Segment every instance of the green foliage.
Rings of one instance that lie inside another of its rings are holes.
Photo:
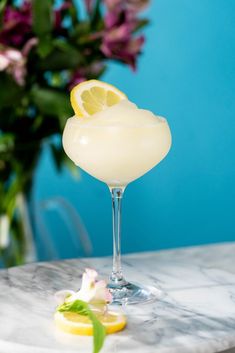
[[[1,0],[0,5],[0,26],[1,24],[3,19],[3,15],[4,11],[7,1],[8,0]]]
[[[53,15],[52,11],[53,1],[51,0],[44,1],[40,0],[33,0],[32,5],[33,3],[33,29],[36,35],[40,38],[41,38],[45,35],[49,34],[52,31],[53,27]]]
[[[3,135],[0,135],[0,153],[3,153],[13,149],[14,145],[14,135],[9,133],[7,133]]]
[[[56,309],[60,312],[73,312],[81,315],[88,316],[92,323],[93,327],[93,353],[99,353],[103,345],[105,337],[105,329],[104,327],[97,318],[95,314],[93,313],[88,304],[80,300],[76,300],[70,303],[65,303],[60,306]]]
[[[95,3],[94,9],[91,14],[91,26],[94,27],[98,26],[98,29],[101,25],[102,21],[102,14],[100,4],[101,6],[101,0],[96,0],[96,5]]]
[[[51,43],[50,52],[44,57],[40,61],[39,65],[39,69],[44,71],[46,70],[57,71],[69,69],[77,69],[80,65],[84,65],[84,58],[78,50],[72,45],[68,43],[61,39],[57,39]]]
[[[51,38],[49,34],[46,34],[46,35],[42,37],[39,39],[39,43],[37,49],[38,55],[39,53],[40,58],[44,59],[45,58],[50,54],[53,49],[53,48],[51,44]]]
[[[36,85],[32,87],[31,94],[32,101],[38,109],[44,116],[49,115],[55,115],[59,117],[57,118],[63,117],[67,117],[72,114],[71,106],[69,100],[69,98],[67,94],[63,92],[48,88],[41,88]]]
[[[51,49],[51,34],[53,27],[53,1],[51,0],[44,1],[42,0],[33,0],[32,2],[33,6],[32,10],[33,16],[33,30],[36,35],[39,39],[39,43],[37,49],[39,56],[43,58],[50,53]]]
[[[9,106],[11,106],[13,102],[17,105],[19,103],[21,98],[22,98],[23,92],[22,88],[10,77],[4,73],[0,73],[0,85],[1,89],[0,98],[0,110],[1,112],[1,108]],[[0,124],[0,130],[1,128],[1,122]]]

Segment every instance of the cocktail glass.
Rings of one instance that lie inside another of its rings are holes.
[[[152,301],[156,298],[158,291],[153,288],[129,282],[125,278],[122,271],[121,260],[121,245],[120,241],[121,229],[121,207],[123,194],[126,187],[130,182],[138,178],[146,173],[155,166],[165,157],[169,150],[171,145],[171,134],[167,122],[164,118],[156,117],[156,122],[138,125],[132,124],[118,125],[96,125],[95,121],[89,124],[77,120],[82,120],[72,116],[67,122],[63,136],[63,145],[66,153],[74,162],[74,163],[94,177],[107,184],[111,193],[112,199],[113,231],[113,266],[109,281],[109,288],[112,293],[114,303],[123,304],[131,304],[142,303]]]

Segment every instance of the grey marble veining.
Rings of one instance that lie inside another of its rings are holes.
[[[108,336],[102,353],[214,353],[235,347],[235,243],[222,244],[149,253],[135,254],[123,257],[123,266],[126,277],[132,281],[160,287],[163,292],[162,296],[156,303],[139,306],[131,306],[124,308],[128,318],[128,326],[123,332]],[[88,337],[79,337],[58,332],[53,323],[53,314],[56,304],[53,296],[56,291],[62,289],[78,289],[80,285],[81,275],[85,267],[95,267],[103,277],[107,277],[111,268],[111,258],[96,258],[94,259],[82,259],[57,262],[32,264],[0,271],[0,353],[88,353],[92,352],[92,339]]]

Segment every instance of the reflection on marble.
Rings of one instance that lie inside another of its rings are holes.
[[[158,252],[154,253],[134,254],[123,257],[123,265],[126,277],[132,281],[160,287],[164,294],[156,303],[139,306],[134,305],[124,308],[128,316],[128,328],[119,334],[107,336],[103,353],[205,353],[212,353],[222,351],[235,346],[235,243],[214,245]],[[92,352],[92,340],[88,337],[79,337],[63,334],[55,329],[53,321],[53,314],[55,307],[55,303],[53,295],[56,291],[64,288],[77,289],[80,285],[81,275],[85,267],[95,267],[103,277],[107,277],[111,267],[111,258],[106,258],[70,260],[58,262],[32,264],[0,271],[0,306],[1,310],[0,329],[0,353],[73,353],[77,352],[86,353]]]

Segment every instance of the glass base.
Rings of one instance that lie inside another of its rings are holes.
[[[156,300],[162,297],[163,293],[162,291],[154,287],[150,286],[143,286],[138,284],[126,282],[125,284],[120,285],[109,283],[108,287],[113,297],[112,305],[113,304],[123,305],[136,304],[142,304],[154,302]]]

